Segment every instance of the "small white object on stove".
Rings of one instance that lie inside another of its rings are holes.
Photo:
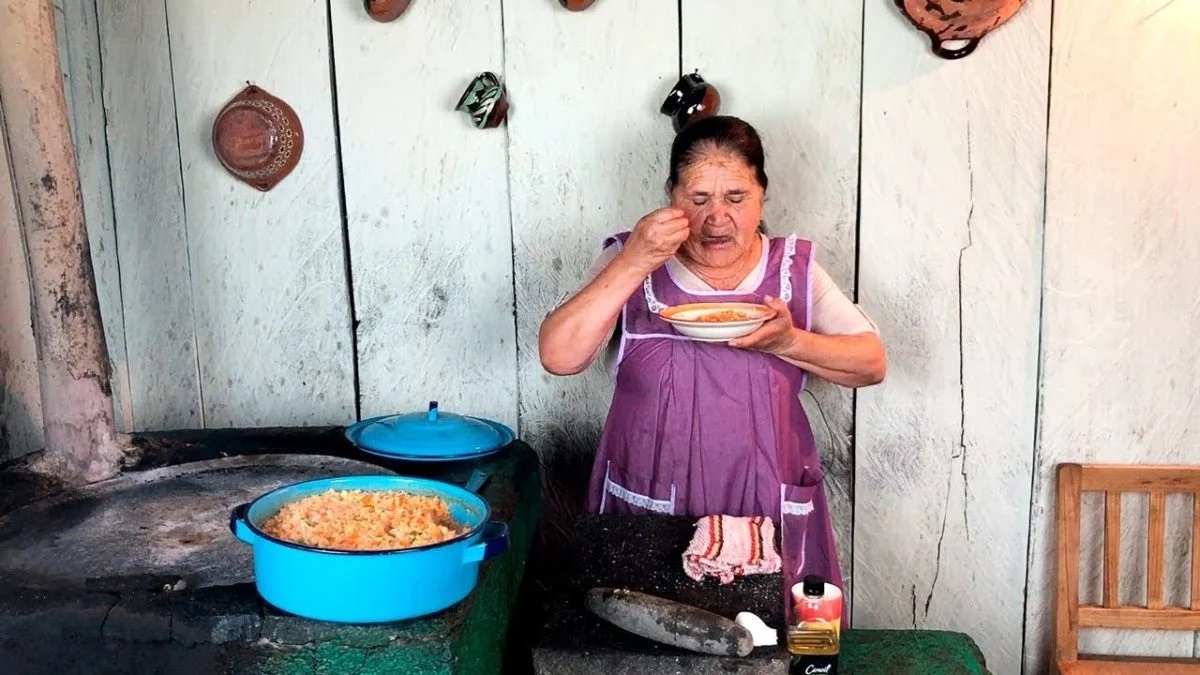
[[[735,618],[735,623],[744,627],[750,632],[753,638],[753,643],[755,647],[764,646],[773,646],[778,644],[778,635],[776,630],[767,626],[763,620],[754,613],[744,611],[737,614]]]

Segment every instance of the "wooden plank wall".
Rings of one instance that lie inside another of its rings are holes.
[[[877,321],[889,347],[890,369],[885,385],[859,392],[856,423],[855,598],[858,625],[966,630],[979,642],[994,672],[1017,672],[1022,651],[1023,593],[1035,416],[1050,8],[1049,0],[1032,0],[1006,27],[985,39],[973,55],[953,62],[931,55],[927,38],[912,29],[891,3],[868,2],[865,11],[860,259],[860,300]]]
[[[164,3],[147,0],[96,0],[100,42],[103,90],[120,289],[124,326],[131,429],[146,430],[199,427],[203,422],[197,369],[196,338],[186,234],[175,93]],[[103,296],[114,292],[106,287],[97,290]],[[111,283],[111,279],[98,278],[98,283]],[[85,192],[96,184],[90,183],[83,187]]]
[[[573,379],[544,374],[537,357],[537,328],[546,311],[579,285],[602,240],[662,204],[671,123],[657,108],[682,70],[697,70],[723,91],[723,111],[750,119],[763,133],[772,184],[765,218],[773,232],[800,232],[818,242],[818,260],[879,324],[890,353],[889,381],[856,394],[817,383],[804,397],[824,452],[856,625],[966,630],[981,644],[993,673],[1043,672],[1049,631],[1054,465],[1067,460],[1188,462],[1196,436],[1189,405],[1195,380],[1197,253],[1197,96],[1173,87],[1200,72],[1200,53],[1191,34],[1200,0],[1130,0],[1100,14],[1080,0],[1034,0],[963,61],[940,61],[888,0],[743,4],[730,31],[728,10],[715,0],[599,2],[583,13],[566,12],[557,1],[416,4],[394,24],[375,24],[356,3],[215,3],[97,0],[60,8],[67,84],[122,426],[132,429],[331,423],[439,403],[513,424],[546,454],[552,514],[572,513],[611,394],[611,377],[600,365]],[[272,192],[260,194],[224,175],[211,154],[208,133],[217,111],[248,79],[287,99],[303,119],[307,148],[297,171]],[[9,454],[38,447],[41,428],[30,332],[0,330],[0,418]],[[453,106],[471,77],[487,69],[506,78],[512,109],[507,127],[477,130]],[[18,231],[0,179],[0,312],[27,324]],[[1193,654],[1194,637],[1100,633],[1083,646],[1132,653]],[[1170,525],[1174,571],[1188,555],[1185,514]],[[1126,502],[1130,561],[1145,502]],[[1182,574],[1171,573],[1170,597],[1183,597]]]
[[[183,191],[186,254],[189,264],[203,424],[209,427],[268,426],[343,423],[354,417],[353,359],[347,273],[342,232],[338,159],[331,97],[328,17],[325,3],[297,3],[291,0],[262,0],[251,3],[212,3],[170,0],[167,18]],[[249,81],[290,103],[303,123],[304,137],[303,157],[291,176],[264,194],[231,178],[221,167],[211,151],[211,129],[215,113]]]
[[[862,2],[809,0],[788,3],[750,2],[739,7],[738,30],[730,31],[727,4],[717,0],[690,0],[682,5],[682,61],[684,72],[696,70],[723,93],[722,112],[743,117],[758,128],[765,148],[769,189],[763,218],[771,235],[798,234],[816,243],[816,260],[849,296],[854,298],[861,55],[862,51]],[[815,380],[803,397],[822,455],[840,559],[844,562],[847,598],[853,591],[852,495],[854,474],[852,452],[852,391]],[[762,37],[778,30],[778,26],[788,26],[788,40],[763,41]]]
[[[1200,224],[1197,220],[1200,174],[1193,159],[1200,155],[1200,94],[1187,85],[1200,70],[1200,49],[1193,30],[1200,18],[1200,0],[1128,0],[1096,13],[1088,0],[1059,0],[1055,4],[1047,188],[1040,439],[1035,478],[1029,582],[1030,599],[1048,598],[1052,583],[1054,466],[1062,461],[1102,461],[1195,464],[1200,437],[1194,406],[1200,373],[1200,333],[1194,289],[1200,288]],[[1122,602],[1145,602],[1146,499],[1130,495],[1123,506]],[[1134,654],[1193,655],[1193,635],[1186,633],[1084,631],[1080,649]],[[1048,602],[1030,602],[1027,609],[1026,672],[1041,672],[1049,646],[1052,610]],[[1168,561],[1188,560],[1188,543],[1179,536],[1192,520],[1174,503],[1168,505]],[[1186,576],[1168,573],[1168,601],[1187,600]],[[1096,564],[1083,576],[1085,590],[1097,598]],[[1085,559],[1097,560],[1097,538],[1086,538]],[[1092,526],[1098,525],[1099,503],[1087,508]]]
[[[360,2],[331,2],[346,204],[357,329],[359,385],[363,417],[419,409],[436,399],[443,409],[484,415],[514,426],[517,422],[515,337],[505,128],[478,130],[454,107],[466,86],[480,71],[504,72],[500,0],[466,3],[415,2],[399,21],[383,25],[367,17]]]

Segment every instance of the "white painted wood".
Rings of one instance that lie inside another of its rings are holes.
[[[1042,672],[1049,646],[1052,613],[1054,468],[1062,461],[1195,463],[1200,430],[1195,421],[1195,383],[1200,377],[1200,326],[1192,290],[1200,286],[1200,231],[1196,214],[1200,208],[1200,175],[1192,159],[1200,154],[1200,93],[1177,86],[1200,69],[1200,55],[1191,26],[1200,15],[1200,0],[1133,0],[1097,13],[1087,0],[1059,0],[1055,12],[1046,217],[1042,395],[1029,573],[1026,672]],[[1085,635],[1082,648],[1123,653],[1187,655],[1193,652],[1193,637],[1186,633],[1139,632]],[[1130,524],[1121,539],[1144,536],[1144,525]],[[1134,566],[1122,583],[1145,582]]]
[[[67,2],[56,14],[60,53],[64,74],[64,86],[71,123],[98,296],[108,350],[112,364],[112,380],[114,412],[118,430],[130,430],[132,421],[119,269],[105,127],[99,35],[96,2]]]
[[[682,12],[683,66],[686,73],[696,69],[722,93],[721,113],[739,116],[756,126],[764,143],[769,186],[764,218],[772,235],[796,233],[817,243],[816,260],[853,299],[859,132],[862,2],[841,1],[833,4],[819,0],[782,3],[759,0],[738,5],[738,30],[730,31],[728,3],[717,0],[688,0]],[[848,600],[852,593],[852,492],[853,470],[850,443],[852,428],[851,391],[815,379],[803,399],[821,448]],[[787,40],[763,40],[763,36],[788,31]]]
[[[966,59],[950,62],[931,55],[927,38],[908,24],[892,2],[869,0],[865,6],[860,261],[860,299],[879,324],[889,348],[890,370],[885,384],[858,393],[855,495],[855,617],[857,626],[954,629],[968,633],[980,644],[992,673],[1018,673],[1021,664],[1023,600],[1036,389],[1041,232],[1050,12],[1048,0],[1033,0]]]
[[[338,169],[331,95],[326,3],[297,3],[292,0],[262,0],[251,3],[218,3],[169,0],[167,8],[179,142],[204,421],[206,427],[341,424],[354,419],[353,359],[348,294],[338,190]],[[211,130],[217,111],[249,81],[290,103],[304,128],[304,153],[294,172],[268,193],[262,193],[226,174],[212,151]]]
[[[119,261],[130,409],[125,415],[133,431],[201,426],[200,392],[196,372],[195,337],[173,93],[164,4],[153,0],[97,0],[108,148],[110,155],[117,251]]]
[[[5,317],[0,323],[0,462],[27,454],[43,447],[44,435],[36,347],[33,335],[30,290],[27,264],[3,130],[3,118],[0,116],[0,317]]]
[[[512,257],[507,197],[504,128],[478,130],[454,107],[470,80],[482,71],[504,72],[500,0],[468,3],[417,2],[395,22],[380,23],[368,18],[361,3],[334,2],[332,9],[349,238],[358,325],[359,373],[363,416],[423,409],[433,399],[445,410],[488,417],[512,425],[516,422],[515,344],[512,303]]]
[[[657,110],[678,77],[678,20],[676,3],[653,0],[599,2],[583,12],[569,12],[552,0],[505,3],[505,41],[509,79],[514,87],[510,140],[510,171],[517,306],[522,433],[542,451],[551,487],[547,511],[556,520],[578,511],[582,504],[581,481],[585,480],[613,391],[610,373],[599,362],[582,375],[566,378],[548,375],[541,366],[537,347],[540,322],[562,297],[578,289],[607,235],[631,228],[644,213],[666,205],[667,162],[674,133],[669,119]]]

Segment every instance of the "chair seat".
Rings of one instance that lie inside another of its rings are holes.
[[[1145,660],[1125,659],[1114,657],[1081,657],[1080,661],[1066,662],[1058,662],[1059,672],[1064,675],[1200,675],[1200,662],[1176,660]]]

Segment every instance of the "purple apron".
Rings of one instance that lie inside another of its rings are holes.
[[[714,291],[695,294],[682,291],[665,265],[654,272],[626,303],[621,314],[621,341],[616,363],[615,391],[592,470],[586,505],[588,512],[633,515],[663,514],[699,517],[712,514],[771,517],[780,524],[786,618],[792,619],[791,586],[808,574],[819,574],[841,589],[842,583],[818,450],[799,396],[807,379],[805,371],[770,354],[697,341],[677,333],[657,313],[668,306],[697,302],[760,302],[769,294],[786,302],[798,327],[811,328],[810,268],[812,243],[792,237],[771,239],[762,280],[752,293]],[[624,246],[629,232],[610,237],[604,245]]]

